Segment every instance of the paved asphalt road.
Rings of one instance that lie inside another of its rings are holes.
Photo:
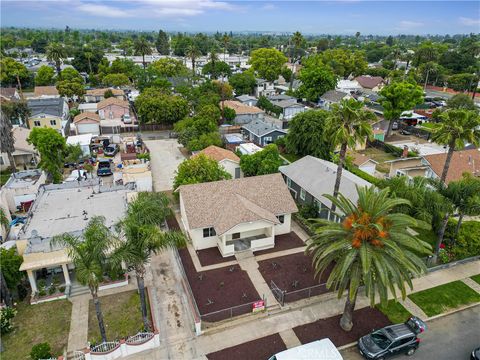
[[[420,336],[422,340],[419,348],[415,354],[411,357],[407,357],[403,355],[399,355],[390,359],[433,360],[469,360],[472,349],[480,346],[480,304],[475,307],[462,311],[431,321],[427,323],[428,327],[427,331]],[[356,347],[342,352],[343,360],[359,360],[363,359],[358,353]]]

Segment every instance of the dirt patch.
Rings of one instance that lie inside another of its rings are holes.
[[[174,230],[179,231],[181,230],[177,220],[175,217],[176,216],[170,216],[166,218],[167,225],[169,230]]]
[[[206,266],[211,265],[218,264],[230,261],[232,261],[236,260],[234,256],[224,257],[221,254],[218,248],[216,247],[212,247],[214,248],[210,248],[201,250],[197,250],[196,253],[202,266]]]
[[[357,341],[360,337],[369,333],[374,329],[378,329],[391,324],[387,317],[377,309],[367,307],[359,310],[354,311],[353,319],[354,325],[350,332],[346,332],[340,327],[339,323],[341,315],[319,320],[315,322],[293,328],[293,330],[302,344],[305,344],[317,340],[328,338],[338,347]]]
[[[259,262],[259,271],[269,286],[272,280],[282,291],[286,291],[285,302],[290,302],[316,295],[322,294],[327,292],[326,286],[316,286],[325,283],[328,277],[330,270],[324,272],[321,279],[314,276],[314,270],[312,266],[312,255],[305,255],[304,252],[265,260]],[[300,290],[315,286],[313,289],[302,291]]]
[[[275,244],[274,248],[265,250],[257,251],[255,252],[255,256],[277,252],[294,248],[297,248],[305,246],[305,244],[301,238],[294,232],[291,232],[287,234],[279,235],[275,236]]]
[[[231,360],[264,360],[268,359],[273,355],[286,349],[286,346],[278,333],[248,342],[212,353],[206,355],[209,360],[222,360],[226,359]]]
[[[219,269],[197,272],[187,249],[180,249],[179,252],[182,263],[200,313],[202,316],[202,320],[209,322],[219,321],[234,316],[252,312],[252,304],[246,304],[259,300],[260,297],[246,272],[242,270],[238,265],[224,267]],[[222,310],[227,309],[234,306],[240,306],[234,309],[206,316],[203,315]]]

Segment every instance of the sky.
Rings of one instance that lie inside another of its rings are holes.
[[[205,0],[124,0],[98,1],[76,0],[40,0],[34,1],[12,0],[2,0],[0,4],[1,16],[1,26],[63,28],[67,25],[73,28],[89,29],[160,30],[188,32],[241,31],[254,31],[293,32],[298,30],[306,34],[330,34],[351,35],[358,31],[362,34],[386,35],[393,34],[445,34],[480,33],[480,1],[378,1],[356,0],[306,1],[227,1]]]

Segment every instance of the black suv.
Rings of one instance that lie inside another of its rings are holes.
[[[382,360],[388,357],[399,354],[413,355],[419,346],[420,340],[417,335],[425,331],[427,325],[420,319],[414,316],[402,324],[397,324],[385,327],[375,331],[359,339],[358,346],[360,352],[366,359],[373,360]]]

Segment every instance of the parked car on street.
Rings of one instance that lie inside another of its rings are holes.
[[[470,359],[473,360],[480,360],[480,347],[477,348],[472,351]]]
[[[369,360],[383,360],[391,356],[404,353],[409,356],[413,355],[419,346],[420,339],[416,336],[426,330],[426,324],[419,318],[413,316],[404,323],[400,324],[391,325],[375,331],[367,335],[360,338],[358,342],[359,353]]]
[[[111,164],[111,160],[109,159],[99,159],[98,162],[97,172],[97,176],[108,176],[114,174],[112,173]]]
[[[109,144],[104,150],[104,155],[106,156],[110,156],[112,157],[116,155],[119,150],[119,146],[116,144]]]
[[[411,132],[407,130],[404,129],[400,131],[400,134],[405,135],[411,135]]]

